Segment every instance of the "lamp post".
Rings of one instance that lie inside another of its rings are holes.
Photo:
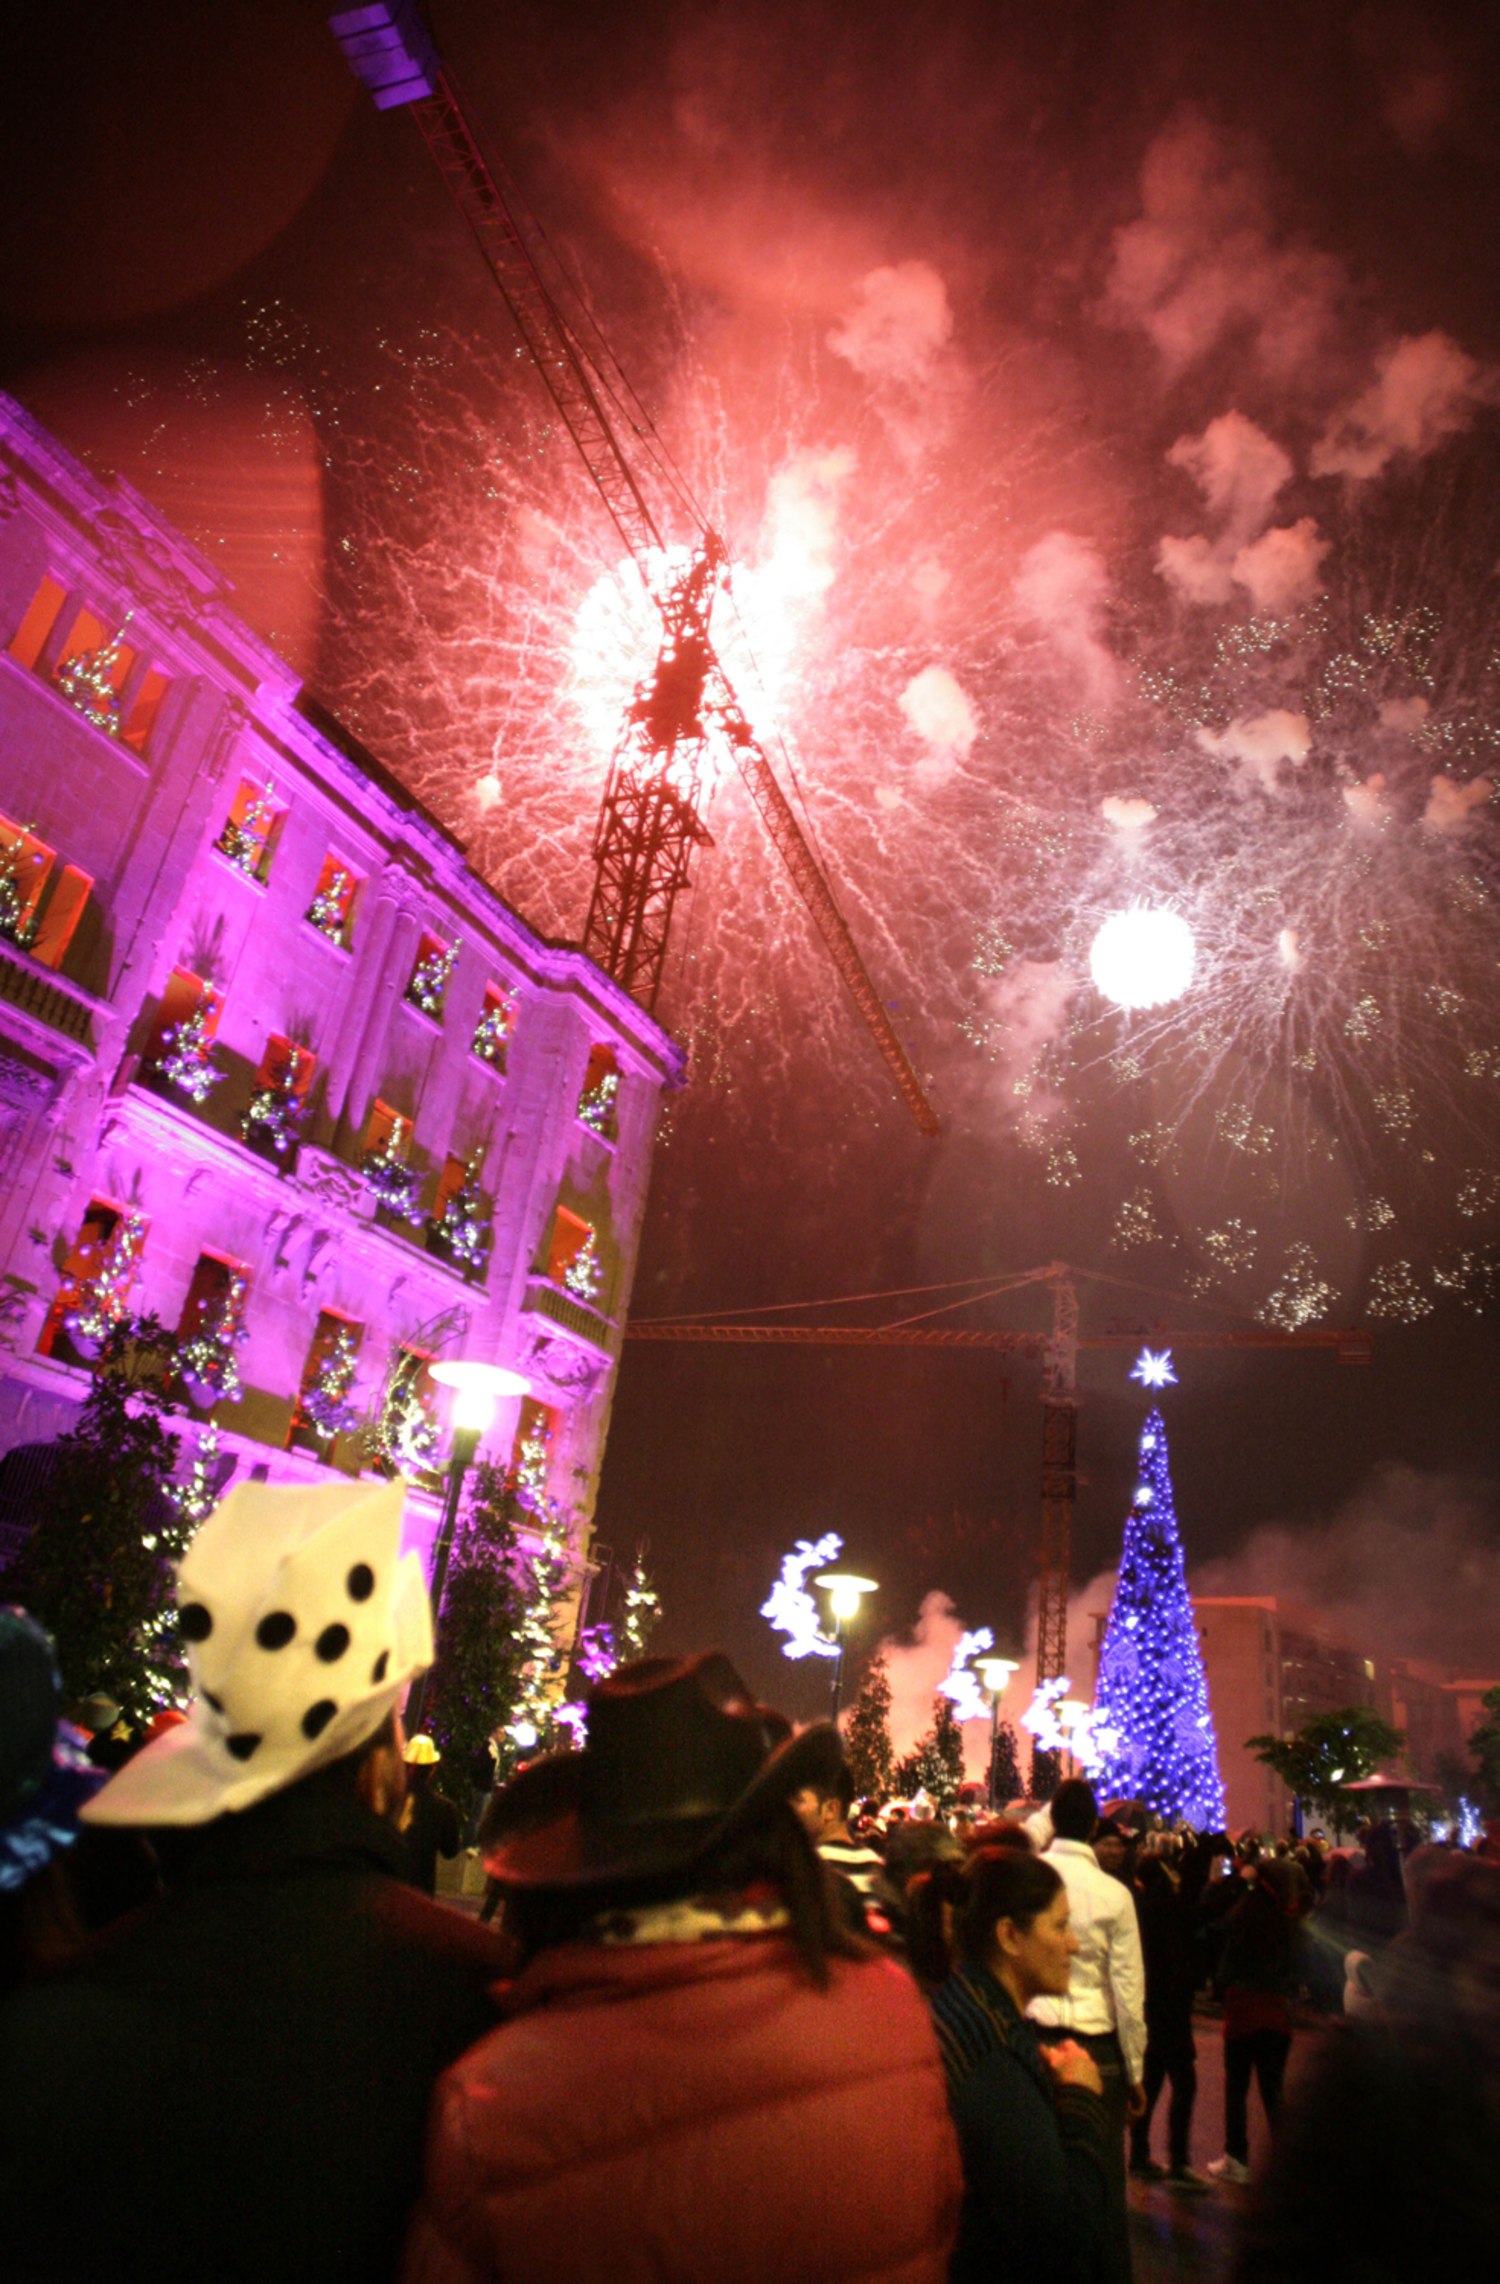
[[[996,1796],[996,1767],[1000,1703],[1011,1676],[1019,1670],[1019,1661],[997,1656],[985,1656],[977,1661],[976,1670],[991,1699],[991,1730],[987,1793],[989,1809],[993,1815],[999,1805]]]
[[[451,1444],[443,1515],[433,1549],[430,1596],[436,1638],[464,1479],[475,1458],[481,1438],[492,1422],[497,1403],[503,1398],[528,1394],[530,1382],[512,1370],[488,1362],[456,1360],[431,1365],[431,1380],[453,1391]],[[411,1734],[420,1729],[428,1694],[430,1671],[418,1677],[407,1700],[406,1725]]]
[[[818,1576],[816,1583],[828,1593],[830,1610],[833,1617],[837,1648],[831,1690],[831,1719],[836,1722],[840,1710],[846,1627],[857,1615],[864,1595],[878,1591],[877,1581],[848,1572],[829,1572]]]

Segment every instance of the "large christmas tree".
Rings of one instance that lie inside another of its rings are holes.
[[[1126,1524],[1117,1586],[1101,1648],[1095,1702],[1095,1734],[1104,1727],[1117,1738],[1093,1778],[1100,1795],[1138,1798],[1165,1817],[1185,1819],[1202,1830],[1223,1827],[1224,1796],[1197,1632],[1187,1588],[1172,1491],[1166,1433],[1161,1410],[1151,1408],[1140,1437],[1140,1477]],[[1150,1390],[1174,1380],[1169,1357],[1146,1352],[1132,1373]]]

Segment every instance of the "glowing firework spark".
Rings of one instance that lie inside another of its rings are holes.
[[[1192,982],[1196,953],[1191,929],[1178,913],[1166,910],[1137,907],[1106,920],[1093,939],[1088,960],[1093,980],[1106,998],[1121,1009],[1150,1009],[1182,998]]]

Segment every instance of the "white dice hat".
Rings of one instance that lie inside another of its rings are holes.
[[[314,1486],[239,1485],[210,1513],[188,1546],[178,1571],[178,1623],[188,1645],[193,1698],[187,1719],[142,1749],[88,1804],[88,1822],[125,1825],[191,1825],[244,1809],[349,1753],[374,1734],[412,1677],[432,1664],[433,1638],[428,1595],[417,1555],[399,1553],[405,1485],[399,1479],[374,1486],[346,1481]]]

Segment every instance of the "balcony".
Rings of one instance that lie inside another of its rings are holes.
[[[86,1054],[93,1054],[97,1045],[91,1024],[101,1005],[88,993],[64,979],[9,943],[0,940],[0,1001],[67,1040]]]
[[[581,1302],[551,1282],[533,1278],[527,1285],[522,1305],[524,1311],[538,1315],[595,1351],[612,1358],[617,1348],[617,1328],[597,1310]]]

